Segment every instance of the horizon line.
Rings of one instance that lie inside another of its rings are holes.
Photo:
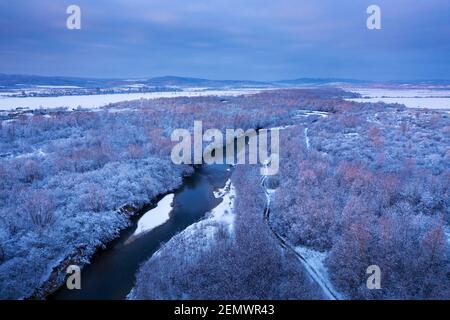
[[[197,76],[189,76],[168,74],[159,76],[118,76],[112,77],[90,76],[53,75],[45,74],[21,73],[4,73],[0,72],[0,76],[12,76],[31,77],[54,78],[68,78],[84,80],[131,80],[135,81],[168,78],[191,79],[209,81],[225,81],[244,82],[271,83],[301,80],[317,80],[334,82],[338,81],[347,82],[351,81],[360,82],[376,83],[385,82],[392,82],[396,83],[403,82],[407,83],[410,82],[429,82],[433,81],[437,82],[441,81],[446,82],[450,82],[450,79],[428,78],[400,79],[388,79],[381,80],[346,77],[338,77],[328,76],[324,77],[312,76],[307,76],[274,80],[235,79],[222,78],[215,79]]]

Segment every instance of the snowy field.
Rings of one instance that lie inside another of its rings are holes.
[[[258,93],[261,89],[244,88],[244,89],[212,90],[193,90],[177,92],[160,92],[138,93],[116,94],[85,95],[73,96],[41,97],[11,97],[5,92],[0,94],[0,110],[14,110],[17,108],[33,109],[46,108],[55,108],[66,107],[70,109],[74,109],[78,107],[93,109],[105,106],[110,103],[114,103],[139,99],[154,99],[161,98],[184,97],[213,96],[234,96]]]
[[[349,101],[362,102],[372,102],[399,103],[404,105],[409,108],[447,109],[450,109],[450,90],[415,89],[391,89],[369,88],[346,88],[345,90],[361,94],[363,98],[345,99]]]

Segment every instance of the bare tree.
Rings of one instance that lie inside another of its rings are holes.
[[[55,214],[55,204],[53,198],[48,190],[41,190],[33,192],[26,200],[24,204],[25,210],[33,226],[40,230],[44,229],[53,223],[55,219],[54,212]]]

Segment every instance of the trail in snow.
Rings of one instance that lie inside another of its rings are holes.
[[[305,142],[306,146],[309,151],[310,148],[310,143],[308,135],[308,129],[310,129],[306,127],[304,130]]]
[[[304,267],[311,279],[319,285],[326,296],[331,300],[340,300],[344,298],[332,287],[330,281],[326,277],[326,275],[322,272],[307,259],[302,253],[298,251],[294,248],[279,234],[270,226],[269,221],[271,198],[271,194],[273,190],[267,188],[267,175],[263,175],[261,181],[261,185],[265,193],[266,197],[266,207],[264,211],[264,219],[269,227],[269,228],[274,236],[283,248],[291,252],[297,257]],[[263,167],[266,168],[267,164]]]

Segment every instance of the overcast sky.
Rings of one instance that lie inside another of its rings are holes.
[[[146,77],[166,75],[190,76],[217,79],[238,79],[271,80],[305,77],[333,77],[380,80],[450,79],[450,0],[444,0],[189,0],[16,0],[0,2],[0,73],[9,73],[95,77]],[[366,29],[367,7],[371,4],[380,5],[382,12],[382,30],[370,30]],[[66,9],[71,3],[81,7],[81,30],[67,30],[66,25]]]

